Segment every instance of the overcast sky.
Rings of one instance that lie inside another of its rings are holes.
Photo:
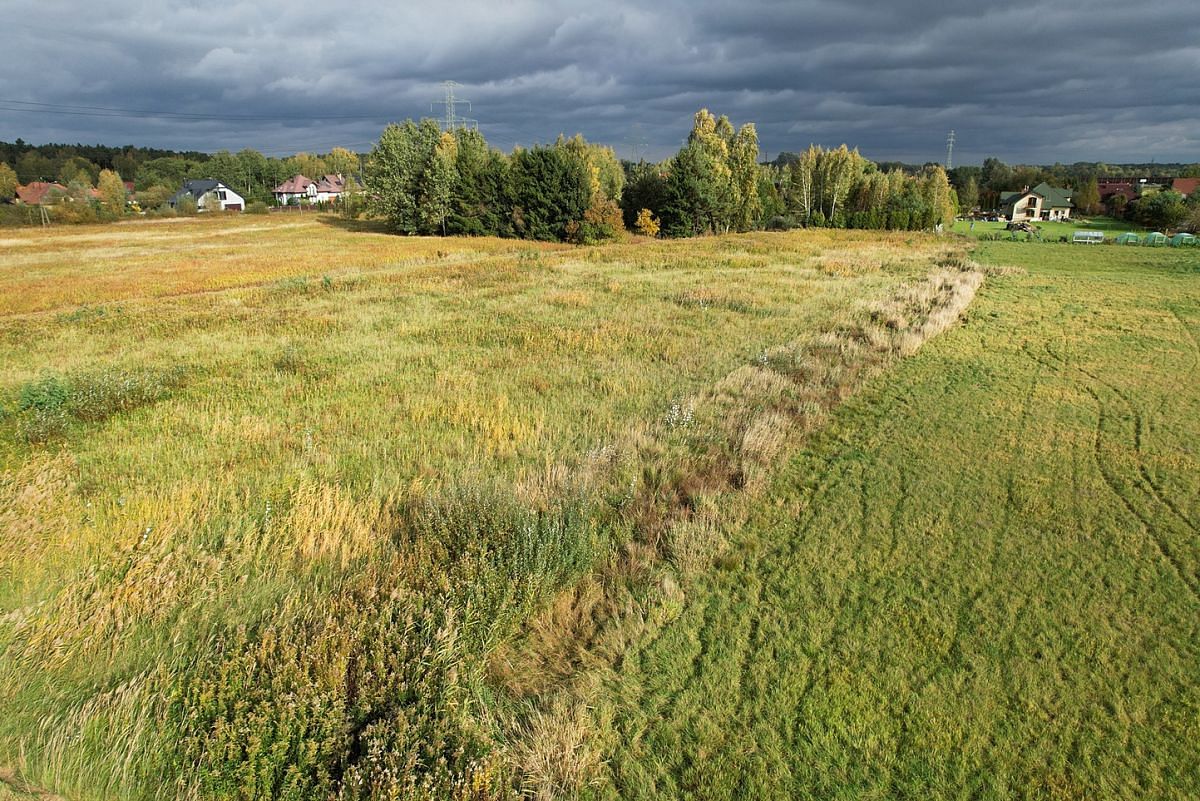
[[[458,113],[475,118],[488,140],[503,149],[552,140],[560,132],[610,144],[623,156],[664,157],[679,147],[699,106],[757,125],[764,154],[846,142],[874,160],[944,161],[946,133],[956,130],[955,163],[978,163],[991,154],[1011,162],[1134,161],[1200,161],[1200,9],[1197,0],[1021,0],[1014,3],[935,0],[867,0],[587,2],[366,2],[125,0],[0,2],[6,52],[0,71],[0,140],[130,144],[210,151],[254,147],[275,156],[344,146],[365,151],[386,122],[429,115],[447,79],[473,104]],[[108,109],[174,113],[170,116],[133,115]]]

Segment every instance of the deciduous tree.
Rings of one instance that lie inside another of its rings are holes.
[[[17,173],[6,163],[0,161],[0,202],[10,202],[15,198],[18,185]]]
[[[99,176],[97,188],[99,196],[99,203],[106,216],[114,218],[124,215],[126,211],[127,191],[120,175],[112,170],[102,170]]]
[[[660,226],[659,222],[653,215],[650,209],[644,208],[638,212],[635,224],[635,229],[639,234],[649,237],[657,237],[660,230]]]
[[[1101,204],[1097,180],[1093,177],[1083,184],[1073,198],[1074,204],[1081,213],[1088,215],[1098,214],[1101,209]]]

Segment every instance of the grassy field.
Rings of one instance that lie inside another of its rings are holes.
[[[512,739],[525,715],[491,681],[488,659],[556,592],[658,530],[652,522],[701,492],[684,479],[723,470],[722,482],[753,483],[797,421],[814,422],[856,376],[915,346],[958,314],[937,299],[960,286],[960,268],[921,284],[938,263],[962,264],[961,246],[931,237],[835,232],[748,235],[689,242],[637,241],[590,250],[494,240],[399,238],[345,225],[332,218],[246,218],[11,232],[0,266],[0,692],[0,767],[66,797],[482,797],[513,785]],[[697,410],[694,399],[725,386],[717,410],[748,407],[760,389],[721,382],[824,335],[823,384],[792,409],[752,419]],[[868,321],[866,303],[894,298],[886,326]]]
[[[1083,230],[1104,232],[1107,238],[1111,239],[1125,232],[1143,233],[1147,230],[1136,223],[1102,216],[1086,218],[1074,219],[1064,222],[1035,222],[1045,240],[1057,242],[1061,237],[1070,238],[1074,232]],[[993,222],[975,221],[973,228],[970,220],[957,220],[952,229],[955,233],[959,233],[974,237],[978,237],[984,234],[1007,234],[1005,222]]]
[[[672,596],[662,625],[648,628],[611,665],[597,669],[582,727],[591,733],[597,777],[583,795],[599,798],[754,798],[1191,799],[1200,791],[1200,316],[1200,265],[1193,254],[987,242],[976,257],[987,263],[1024,266],[1028,274],[989,280],[961,327],[875,380],[833,414],[830,424],[787,465],[710,570],[698,573]]]
[[[518,787],[534,797],[1188,798],[1200,784],[1200,739],[1200,454],[1200,270],[1190,252],[984,242],[973,265],[959,240],[845,231],[809,231],[575,248],[496,240],[398,238],[329,218],[239,218],[16,232],[2,241],[0,310],[0,799],[23,781],[70,798],[509,798]]]

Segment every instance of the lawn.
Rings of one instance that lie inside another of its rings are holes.
[[[961,244],[933,237],[814,231],[577,248],[497,240],[398,238],[329,217],[256,218],[244,216],[6,233],[0,273],[0,719],[0,767],[67,797],[445,797],[460,786],[507,787],[513,710],[488,677],[487,662],[557,590],[606,562],[661,505],[689,462],[689,446],[671,432],[707,433],[691,399],[786,345],[859,322],[866,302],[888,298],[945,262],[961,263]],[[788,429],[787,419],[758,420],[759,454]],[[871,341],[920,342],[904,320]],[[770,466],[765,458],[736,470],[738,482]],[[815,420],[828,393],[798,411]]]
[[[1040,222],[1034,223],[1046,241],[1059,241],[1061,237],[1070,238],[1074,232],[1083,230],[1104,232],[1108,240],[1126,232],[1144,233],[1146,229],[1138,224],[1123,220],[1100,216],[1088,218],[1075,219],[1065,222]],[[973,227],[970,220],[957,220],[952,228],[954,232],[976,237],[986,234],[1008,234],[1005,222],[993,222],[975,221]],[[1020,237],[1026,236],[1018,233]]]
[[[835,412],[829,424],[782,469],[750,519],[729,533],[725,552],[663,603],[665,623],[647,628],[590,684],[586,722],[599,776],[584,795],[599,798],[1191,799],[1200,787],[1200,268],[1191,253],[1112,248],[1085,249],[995,242],[982,245],[977,256],[984,263],[1023,266],[1028,274],[988,280],[962,326],[874,381]]]

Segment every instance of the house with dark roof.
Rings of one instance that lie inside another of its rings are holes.
[[[181,189],[167,201],[171,207],[176,207],[179,202],[187,197],[193,198],[199,211],[242,211],[245,207],[245,202],[243,198],[222,182],[212,179],[186,180]],[[215,201],[216,207],[212,205]]]
[[[1006,192],[1001,194],[1000,202],[1002,215],[1010,222],[1033,221],[1055,221],[1069,219],[1073,206],[1070,190],[1053,187],[1044,182],[1031,189],[1027,189],[1017,192]]]

